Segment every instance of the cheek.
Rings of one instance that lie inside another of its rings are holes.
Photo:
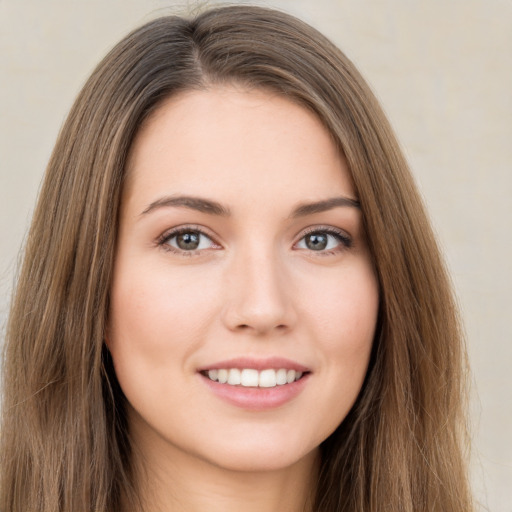
[[[195,280],[185,271],[174,272],[164,265],[123,264],[123,260],[119,257],[111,291],[108,344],[118,381],[135,414],[135,419],[140,416],[154,426],[169,423],[176,415],[176,411],[188,411],[185,405],[191,392],[195,370],[191,365],[191,357],[201,344],[212,320],[217,316],[213,308],[216,303],[211,297],[212,289],[200,290],[201,279]],[[186,423],[186,418],[181,412],[181,421]]]
[[[310,293],[306,297],[305,309],[311,312],[318,333],[325,333],[321,338],[321,345],[325,350],[334,355],[338,352],[345,352],[357,354],[361,351],[365,352],[373,340],[379,305],[379,294],[377,281],[372,268],[368,263],[343,269],[337,275],[322,281],[322,286],[309,286]]]
[[[325,281],[322,293],[316,292],[309,294],[308,305],[310,324],[310,336],[314,336],[317,354],[322,363],[323,379],[326,388],[324,407],[329,411],[334,424],[339,424],[348,412],[358,395],[365,378],[373,344],[379,305],[379,294],[376,278],[370,265],[359,268],[354,268],[349,272],[344,272],[335,279]]]
[[[151,267],[144,269],[126,265],[121,260],[118,264],[118,271],[114,279],[111,294],[111,304],[109,316],[109,327],[108,346],[113,356],[117,371],[121,372],[127,366],[140,372],[144,369],[149,372],[154,372],[186,359],[186,355],[193,352],[206,327],[215,316],[213,309],[215,302],[210,295],[214,292],[211,288],[200,289],[201,278],[191,282],[186,272],[170,272],[168,268],[157,268]]]

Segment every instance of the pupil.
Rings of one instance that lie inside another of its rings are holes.
[[[328,240],[326,234],[310,234],[312,235],[307,235],[306,240],[306,244],[309,249],[317,251],[325,249],[327,245]]]
[[[192,233],[182,233],[177,236],[177,244],[180,249],[187,250],[192,250],[196,249],[199,245],[199,238],[200,238],[198,233]]]

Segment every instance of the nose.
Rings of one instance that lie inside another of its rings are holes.
[[[285,272],[284,263],[270,251],[261,251],[257,253],[241,254],[236,257],[228,271],[228,275],[225,281],[227,299],[224,310],[223,320],[229,330],[260,336],[271,333],[286,332],[293,328],[297,320],[297,316],[292,297],[292,285]]]

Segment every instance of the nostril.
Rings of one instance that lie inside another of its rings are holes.
[[[268,330],[272,330],[267,328],[263,329],[255,328],[248,324],[239,324],[236,328],[237,330],[242,331],[258,331],[265,332]],[[277,331],[286,331],[289,327],[285,324],[277,324],[273,329]]]

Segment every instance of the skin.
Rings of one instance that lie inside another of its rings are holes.
[[[269,92],[221,86],[181,94],[166,101],[141,128],[131,150],[121,212],[107,340],[118,378],[129,403],[128,415],[142,495],[150,510],[303,511],[314,488],[320,443],[343,421],[357,397],[366,374],[378,311],[378,288],[366,242],[359,208],[352,205],[324,205],[324,211],[296,211],[302,205],[337,198],[357,199],[345,160],[318,119],[309,111]],[[310,371],[300,393],[279,407],[251,411],[227,402],[213,393],[198,370],[219,361],[243,356],[252,358],[283,357],[304,365]],[[166,206],[162,198],[183,196],[206,199],[220,203],[226,212],[199,211],[188,201]],[[201,237],[197,250],[183,250],[171,230],[177,226]],[[324,249],[309,245],[311,229],[329,245]]]

